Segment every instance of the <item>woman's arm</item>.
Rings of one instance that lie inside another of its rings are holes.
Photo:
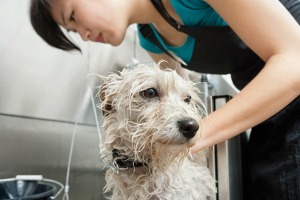
[[[196,152],[206,147],[216,144],[232,137],[260,123],[275,114],[297,97],[300,93],[300,28],[298,24],[278,0],[206,0],[228,23],[244,42],[266,62],[266,64],[262,71],[237,95],[224,106],[212,113],[204,119],[204,130],[202,137],[192,149],[192,152]]]
[[[180,63],[176,61],[166,54],[165,53],[159,54],[157,54],[149,52],[148,53],[155,62],[158,63],[161,61],[165,61],[163,62],[161,62],[160,65],[161,68],[170,68],[176,70],[177,73],[182,77],[187,80],[189,80],[188,74],[186,70],[182,67]]]

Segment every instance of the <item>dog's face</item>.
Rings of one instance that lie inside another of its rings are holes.
[[[164,159],[174,157],[183,152],[186,154],[190,146],[194,144],[199,137],[201,132],[201,119],[204,112],[201,108],[201,103],[197,94],[197,90],[192,83],[184,80],[174,71],[168,70],[161,70],[157,67],[151,67],[141,66],[132,70],[125,70],[119,74],[113,74],[107,77],[104,83],[100,86],[100,90],[99,94],[101,102],[101,107],[104,116],[103,127],[103,149],[107,154],[111,153],[113,149],[117,149],[128,156],[142,162],[148,162],[150,157],[152,162],[157,158]]]

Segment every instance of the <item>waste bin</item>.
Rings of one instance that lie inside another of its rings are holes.
[[[49,181],[40,179],[38,180],[35,179],[31,180],[24,180],[16,178],[14,179],[8,179],[0,180],[0,199],[3,200],[46,200],[55,199],[54,194],[57,190],[57,188],[55,184],[54,185],[55,181]]]

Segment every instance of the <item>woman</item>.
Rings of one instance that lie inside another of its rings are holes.
[[[123,40],[127,29],[130,24],[138,23],[141,44],[149,53],[155,61],[163,59],[168,61],[180,75],[185,76],[182,66],[201,72],[222,74],[231,73],[234,84],[242,91],[225,105],[204,119],[204,131],[201,139],[192,149],[193,153],[197,151],[230,138],[252,127],[247,159],[249,171],[247,182],[247,187],[249,191],[246,196],[250,199],[300,199],[300,97],[300,27],[296,21],[300,22],[300,6],[298,0],[205,0],[66,0],[31,0],[31,21],[34,28],[41,37],[52,46],[65,50],[80,50],[77,46],[70,42],[60,29],[58,24],[68,30],[78,32],[83,40],[87,40],[114,45],[119,45]]]

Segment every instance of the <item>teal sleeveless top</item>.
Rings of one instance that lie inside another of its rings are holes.
[[[202,0],[169,0],[176,12],[180,17],[183,23],[187,26],[191,27],[212,26],[227,26],[227,23],[217,14],[215,10]],[[172,46],[165,44],[159,34],[155,29],[153,25],[149,24],[153,30],[155,35],[159,41],[164,47],[165,49],[173,52],[185,62],[188,63],[192,56],[195,44],[195,40],[192,36],[188,36],[184,44],[180,46]],[[145,39],[139,31],[138,34],[139,40],[141,46],[146,50],[150,52],[159,54],[163,53],[163,51],[146,38]]]

